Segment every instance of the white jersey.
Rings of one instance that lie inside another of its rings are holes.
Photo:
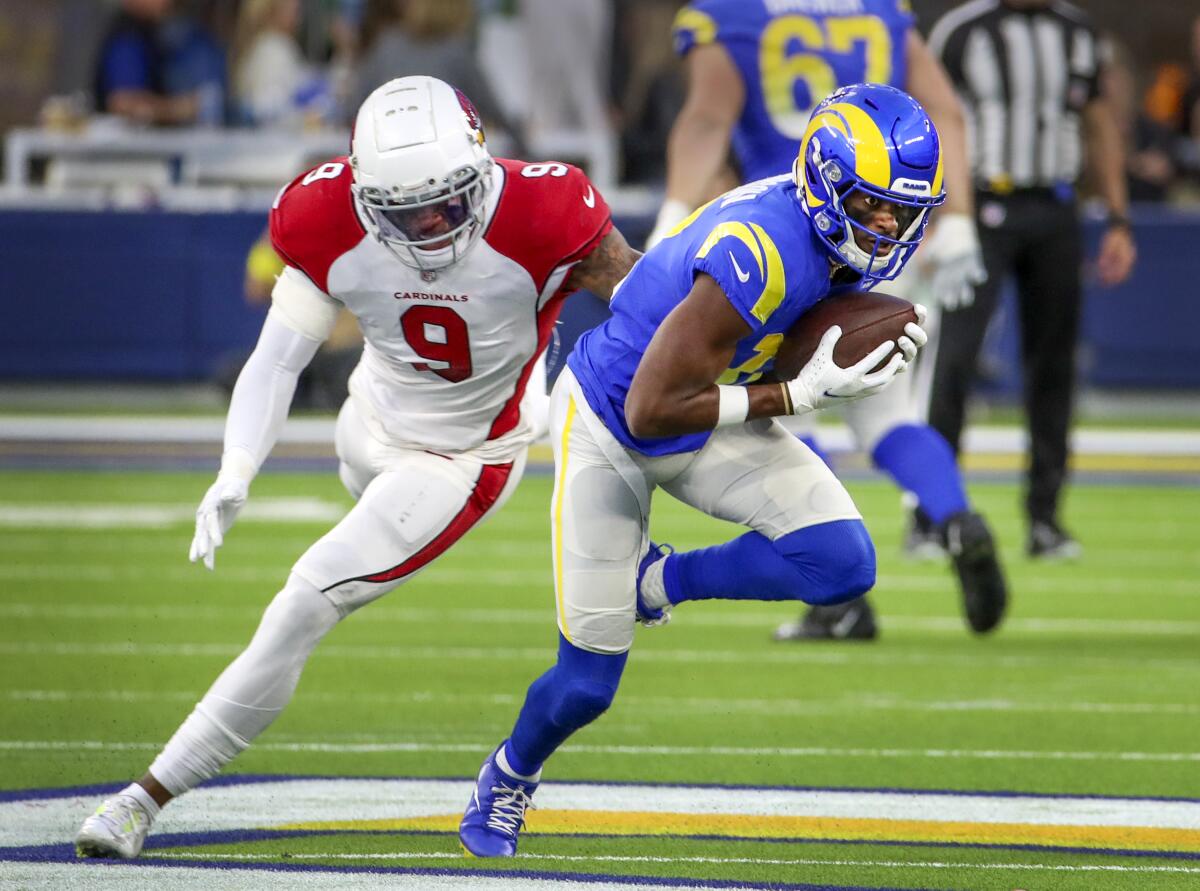
[[[533,365],[546,345],[568,289],[563,286],[571,267],[589,253],[612,227],[609,209],[581,171],[566,164],[533,164],[497,159],[483,236],[462,260],[426,281],[421,272],[402,263],[363,228],[350,193],[351,169],[344,158],[328,162],[297,178],[279,194],[269,220],[274,247],[289,265],[273,298],[284,319],[304,316],[305,309],[287,304],[316,300],[347,307],[357,318],[365,340],[363,356],[349,383],[353,400],[370,433],[384,442],[450,452],[507,453],[531,439],[520,406]]]

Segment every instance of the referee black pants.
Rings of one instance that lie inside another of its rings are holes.
[[[1031,442],[1026,507],[1030,520],[1053,520],[1056,516],[1060,493],[1067,474],[1068,440],[1074,383],[1075,353],[1081,308],[1080,270],[1082,255],[1080,226],[1074,202],[1059,201],[1049,190],[1028,190],[1001,197],[985,193],[976,196],[980,238],[988,280],[977,289],[973,305],[943,314],[929,407],[929,422],[959,451],[965,410],[984,336],[1006,281],[1015,277],[1019,302],[1024,399]]]

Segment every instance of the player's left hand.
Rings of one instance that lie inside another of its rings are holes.
[[[223,544],[224,534],[230,529],[247,498],[249,484],[246,480],[231,476],[218,475],[217,480],[210,486],[196,512],[195,534],[190,548],[189,559],[194,563],[201,559],[209,571],[214,570],[216,550]]]
[[[1102,239],[1097,264],[1099,279],[1104,286],[1115,286],[1126,280],[1131,272],[1137,256],[1136,246],[1130,230],[1127,226],[1109,226]]]
[[[928,341],[928,335],[923,326],[927,316],[927,309],[922,305],[914,303],[914,308],[918,321],[914,323],[910,322],[905,325],[904,334],[897,339],[897,346],[903,354],[905,360],[903,366],[898,369],[898,374],[906,371],[915,359],[919,351]]]
[[[935,226],[918,253],[918,260],[928,271],[930,295],[944,310],[954,310],[968,306],[974,301],[974,289],[987,279],[977,232],[973,221],[964,213],[948,213],[938,217]]]

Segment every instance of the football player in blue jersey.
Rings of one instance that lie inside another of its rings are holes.
[[[806,310],[846,282],[856,287],[897,276],[922,238],[931,209],[944,201],[943,169],[937,132],[920,105],[901,91],[884,85],[858,85],[835,92],[816,108],[791,173],[743,186],[693,212],[637,263],[613,295],[611,319],[581,337],[551,395],[551,433],[557,469],[552,511],[552,549],[560,642],[556,664],[532,684],[511,734],[484,762],[459,830],[464,849],[475,856],[511,856],[546,759],[572,734],[609,708],[621,677],[636,625],[664,623],[672,606],[695,599],[784,600],[831,606],[863,595],[875,582],[875,550],[852,498],[823,461],[775,420],[875,394],[908,367],[927,338],[919,324],[909,323],[899,339],[882,343],[858,363],[842,369],[831,358],[841,330],[833,326],[795,380],[773,381],[774,359],[787,331]],[[651,495],[657,486],[710,516],[739,523],[750,531],[721,545],[677,554],[648,540]]]
[[[781,174],[791,168],[812,107],[840,85],[862,81],[888,83],[905,89],[926,108],[941,136],[946,159],[947,202],[913,266],[922,266],[924,283],[912,272],[887,290],[908,298],[916,285],[934,309],[929,328],[936,338],[938,310],[968,303],[984,274],[973,216],[962,112],[949,79],[916,31],[907,0],[695,0],[679,12],[673,32],[677,51],[686,57],[689,94],[670,135],[666,200],[648,244],[653,244],[705,199],[711,184],[724,168],[730,147],[745,181]],[[989,632],[1001,622],[1008,594],[991,532],[982,516],[970,509],[954,454],[944,439],[925,422],[931,367],[924,367],[880,399],[848,408],[844,416],[860,448],[901,487],[915,507],[906,547],[912,556],[941,558],[948,550],[961,587],[966,621],[973,632]],[[836,607],[811,607],[800,620],[780,626],[775,639],[874,638],[878,626],[866,598]],[[815,416],[791,423],[788,427],[824,458],[815,440]]]

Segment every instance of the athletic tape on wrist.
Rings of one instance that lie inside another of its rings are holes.
[[[749,394],[745,387],[740,386],[718,385],[718,393],[719,399],[717,427],[743,423],[747,420],[749,412]]]

